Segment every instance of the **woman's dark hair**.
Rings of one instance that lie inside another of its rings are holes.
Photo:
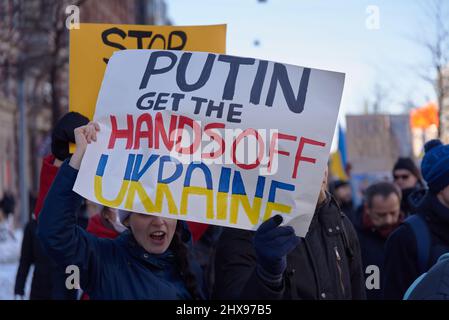
[[[191,295],[194,300],[198,300],[202,298],[198,287],[196,278],[190,267],[190,259],[193,259],[189,254],[188,246],[185,240],[185,231],[180,220],[179,222],[178,220],[175,233],[172,241],[171,246],[174,251],[176,257],[177,263],[180,269],[180,274],[185,284],[187,289]]]

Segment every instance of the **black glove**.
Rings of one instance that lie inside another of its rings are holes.
[[[256,232],[254,239],[254,245],[259,265],[268,273],[274,276],[282,275],[285,270],[287,265],[286,256],[297,247],[301,239],[295,235],[294,229],[290,226],[278,226],[282,223],[283,219],[279,214],[261,224]]]

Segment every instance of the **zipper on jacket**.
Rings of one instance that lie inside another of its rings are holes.
[[[345,295],[345,289],[343,279],[343,277],[341,265],[341,257],[338,251],[337,245],[336,247],[335,245],[334,249],[336,257],[336,262],[339,275],[340,284],[342,291],[344,297]]]

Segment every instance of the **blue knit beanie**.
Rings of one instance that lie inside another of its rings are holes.
[[[423,177],[426,181],[429,187],[430,191],[434,194],[438,194],[444,188],[449,185],[449,145],[443,145],[441,141],[437,139],[435,139],[426,143],[424,147],[425,151],[425,154],[421,164],[421,170]]]

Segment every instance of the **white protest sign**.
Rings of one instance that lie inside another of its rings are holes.
[[[344,74],[255,59],[209,53],[147,50],[126,50],[115,53],[109,61],[97,102],[94,118],[101,126],[97,142],[88,146],[74,187],[75,191],[86,198],[104,205],[136,212],[198,222],[255,230],[263,221],[276,214],[281,214],[287,224],[292,225],[299,236],[305,236],[314,212],[330,150],[344,83]]]

